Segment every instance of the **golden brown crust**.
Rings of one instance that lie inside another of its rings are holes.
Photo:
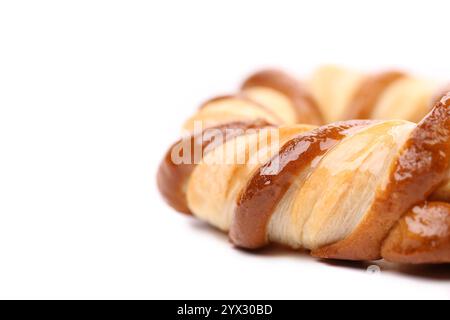
[[[213,148],[207,148],[212,143],[224,143],[225,140],[215,141],[211,137],[207,137],[204,130],[202,133],[190,136],[180,140],[170,147],[160,165],[157,175],[157,183],[159,190],[166,202],[176,210],[183,213],[191,214],[187,204],[186,197],[185,187],[193,170],[195,169],[196,163],[183,163],[177,164],[173,162],[172,155],[172,151],[175,146],[183,145],[183,141],[189,140],[184,145],[190,146],[191,155],[187,158],[194,160],[194,151],[198,148],[201,150],[210,150]],[[235,122],[222,125],[209,129],[221,131],[226,139],[231,139],[240,134],[244,134],[245,129],[254,129],[267,127],[271,125],[264,121],[257,121],[253,122]],[[228,129],[242,129],[240,130],[225,131]]]
[[[374,121],[347,121],[322,127],[294,138],[284,144],[276,156],[260,168],[252,177],[239,197],[230,231],[230,239],[235,245],[245,248],[258,248],[267,244],[267,225],[277,205],[300,172],[314,162],[318,162],[328,150],[332,148],[350,133],[374,123]]]
[[[404,73],[397,71],[389,71],[370,76],[365,79],[355,94],[351,102],[347,108],[345,119],[370,119],[377,102],[384,91],[392,84],[396,81],[406,76]]]
[[[394,227],[385,241],[382,248],[382,254],[383,258],[391,262],[415,264],[423,264],[450,263],[450,203],[430,202],[415,207],[406,214]]]
[[[282,93],[292,101],[296,111],[299,123],[305,123],[319,125],[324,123],[323,118],[315,101],[310,92],[297,80],[283,72],[278,70],[265,70],[254,74],[247,79],[241,87],[243,91],[244,89],[259,86],[271,88]]]
[[[427,117],[413,131],[400,156],[393,167],[387,187],[376,195],[376,201],[357,228],[346,239],[311,252],[315,257],[351,260],[375,260],[381,258],[381,247],[382,243],[395,223],[413,206],[424,201],[439,185],[446,176],[450,160],[450,94],[441,100]]]
[[[277,155],[263,166],[237,168],[229,175],[235,183],[224,191],[233,195],[215,207],[220,215],[222,207],[227,207],[227,228],[232,242],[238,246],[248,248],[259,248],[271,240],[283,243],[287,240],[293,247],[319,248],[311,253],[317,257],[351,260],[374,260],[383,257],[389,261],[405,263],[450,263],[450,207],[447,184],[450,162],[450,94],[436,100],[436,105],[429,115],[410,133],[414,124],[401,136],[395,132],[396,149],[386,161],[381,182],[368,191],[376,190],[374,197],[369,199],[350,226],[344,213],[330,223],[332,232],[324,232],[317,215],[309,216],[319,226],[313,235],[334,235],[313,244],[305,232],[307,241],[290,241],[296,237],[297,223],[291,224],[287,213],[299,211],[290,208],[293,197],[301,207],[306,203],[315,203],[290,192],[310,178],[311,171],[328,150],[334,147],[346,136],[372,123],[368,121],[344,122],[319,128],[311,132],[289,136]],[[205,127],[225,132],[229,128],[240,129],[231,134],[223,134],[225,141],[214,141],[214,136],[204,136],[204,132],[182,139],[170,148],[160,166],[157,176],[157,184],[165,200],[178,211],[190,214],[189,205],[195,213],[201,210],[187,203],[186,190],[188,182],[193,183],[195,177],[191,175],[197,163],[173,163],[173,152],[180,151],[178,144],[188,140],[192,159],[197,145],[202,151],[201,157],[229,139],[245,133],[246,129],[262,128],[274,125],[301,123],[322,124],[324,118],[311,93],[298,81],[281,71],[265,70],[250,77],[243,83],[241,93],[211,99],[202,105],[198,113],[188,121],[188,125],[200,120]],[[367,77],[358,76],[324,77],[327,89],[322,96],[328,97],[326,107],[338,104],[339,108],[322,109],[324,114],[331,110],[340,117],[366,119],[377,116],[384,119],[394,117],[411,119],[410,113],[393,111],[419,110],[413,114],[415,123],[427,112],[433,86],[425,88],[426,84],[397,71],[390,71]],[[330,206],[330,210],[317,207],[321,217],[338,211]],[[344,84],[334,88],[335,78],[342,78]],[[269,223],[279,222],[277,228],[269,231]],[[237,183],[241,168],[247,175]],[[352,200],[342,211],[353,210]],[[356,181],[355,172],[351,171],[351,182]],[[271,171],[276,161],[279,167],[276,172]],[[301,191],[313,195],[314,188]],[[335,236],[333,228],[343,231]],[[211,196],[210,185],[204,191]],[[217,170],[216,178],[222,175],[222,170]],[[329,122],[339,118],[329,116]],[[403,146],[397,158],[398,146]],[[331,161],[339,163],[341,156]],[[424,202],[433,199],[444,202]],[[211,209],[218,203],[213,199]],[[204,176],[210,179],[209,170]],[[337,202],[345,202],[336,196]],[[449,90],[449,85],[440,94]],[[207,200],[199,200],[200,205]],[[384,170],[390,164],[390,170]]]

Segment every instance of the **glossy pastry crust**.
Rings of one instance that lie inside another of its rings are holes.
[[[227,140],[235,138],[238,134],[244,134],[246,129],[256,129],[272,126],[264,121],[255,121],[253,122],[233,122],[217,126],[211,129],[221,131],[226,139],[215,141],[213,136],[207,136],[204,130],[196,135],[192,134],[174,143],[169,149],[159,167],[157,175],[157,184],[160,192],[169,205],[170,205],[176,210],[182,213],[191,214],[191,212],[186,201],[186,185],[196,165],[194,149],[207,150],[201,153],[202,158],[208,150],[211,150],[223,143]],[[182,146],[185,145],[189,146],[190,152],[189,158],[193,163],[175,163],[172,156],[175,151],[181,157],[183,157],[183,150],[176,149],[177,146]],[[229,130],[230,134],[225,134],[226,130]]]
[[[450,204],[441,202],[425,202],[425,203],[414,207],[404,216],[399,221],[390,233],[388,237],[384,242],[382,249],[382,256],[387,260],[392,262],[418,264],[427,263],[440,263],[450,261]]]
[[[450,157],[450,95],[445,94],[436,102],[430,81],[418,79],[400,71],[387,71],[372,75],[365,75],[333,67],[324,67],[315,74],[312,81],[303,83],[280,71],[267,70],[256,73],[246,80],[238,93],[209,100],[186,122],[185,129],[193,132],[170,148],[161,164],[157,179],[159,188],[166,201],[178,211],[191,214],[228,233],[233,244],[241,248],[256,249],[275,242],[297,249],[308,249],[315,257],[348,260],[374,260],[382,258],[398,263],[450,263],[449,247]],[[200,161],[193,163],[174,163],[173,156],[182,141],[204,148]],[[209,129],[224,133],[229,129],[240,129],[218,141],[208,140]],[[327,112],[334,100],[340,105],[335,111]],[[391,109],[393,118],[404,114],[404,120],[388,120]],[[244,158],[243,164],[228,161],[239,157]],[[204,130],[198,134],[194,129],[199,122]],[[345,120],[328,124],[324,122],[356,118],[369,120]],[[267,145],[262,144],[261,135],[272,141]],[[257,157],[263,160],[259,163],[252,162]],[[423,118],[418,124],[413,123],[418,118]],[[382,119],[372,119],[382,115]]]
[[[267,234],[267,228],[271,217],[276,207],[301,171],[317,162],[332,148],[341,140],[351,133],[374,122],[355,120],[321,127],[292,139],[282,146],[276,157],[268,162],[250,178],[245,188],[241,193],[238,200],[230,233],[230,239],[235,245],[251,249],[260,248],[268,243]],[[275,174],[267,169],[272,167],[275,161],[279,161],[279,168]]]

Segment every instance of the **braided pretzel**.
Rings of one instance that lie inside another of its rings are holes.
[[[390,261],[404,263],[449,263],[450,257],[450,95],[445,96],[428,112],[433,93],[429,88],[406,98],[413,111],[405,107],[404,115],[417,116],[425,111],[429,113],[418,124],[404,120],[360,120],[342,121],[318,127],[323,121],[336,120],[342,115],[364,118],[371,118],[386,111],[387,105],[397,101],[418,84],[400,72],[390,72],[367,77],[345,75],[341,88],[351,88],[352,94],[336,91],[340,97],[330,93],[321,98],[319,92],[328,92],[324,84],[319,90],[320,76],[335,69],[318,71],[309,87],[278,71],[263,71],[246,80],[239,94],[217,98],[206,102],[185,125],[186,130],[194,131],[199,120],[203,130],[184,138],[170,148],[160,167],[158,174],[158,186],[165,199],[178,211],[189,213],[228,233],[231,240],[236,246],[249,249],[261,248],[271,242],[283,244],[295,249],[302,248],[310,250],[317,257],[350,260],[373,260],[384,258]],[[327,96],[336,98],[340,105],[335,111],[324,114]],[[174,156],[189,156],[191,161],[186,163],[174,161]],[[201,157],[192,162],[196,146],[202,150]],[[178,148],[188,144],[188,152]],[[335,82],[342,75],[330,77]]]

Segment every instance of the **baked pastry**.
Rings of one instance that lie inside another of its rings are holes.
[[[382,258],[399,263],[450,263],[450,94],[444,96],[430,109],[433,93],[432,86],[398,72],[387,72],[377,75],[367,76],[328,67],[317,71],[307,85],[279,71],[262,71],[246,80],[238,94],[211,99],[184,125],[191,133],[172,146],[161,163],[157,179],[161,194],[176,210],[193,215],[228,233],[231,241],[240,248],[257,249],[274,242],[296,249],[308,249],[316,257],[350,260],[374,260]],[[338,121],[342,116],[363,119]],[[418,123],[412,122],[420,115],[424,118]],[[382,120],[371,119],[382,115]],[[396,119],[401,114],[405,119]]]

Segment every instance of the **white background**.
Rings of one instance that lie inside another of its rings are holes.
[[[261,67],[274,66],[286,68],[301,77],[320,64],[330,62],[368,70],[397,66],[431,77],[450,77],[449,2],[445,1],[229,1],[5,1],[0,4],[0,298],[450,298],[450,268],[446,266],[430,268],[403,268],[383,264],[381,274],[366,274],[367,264],[319,262],[301,253],[275,249],[253,254],[234,250],[225,236],[194,220],[177,214],[163,203],[155,187],[156,168],[166,148],[178,136],[181,123],[206,98],[234,90],[245,75]]]

